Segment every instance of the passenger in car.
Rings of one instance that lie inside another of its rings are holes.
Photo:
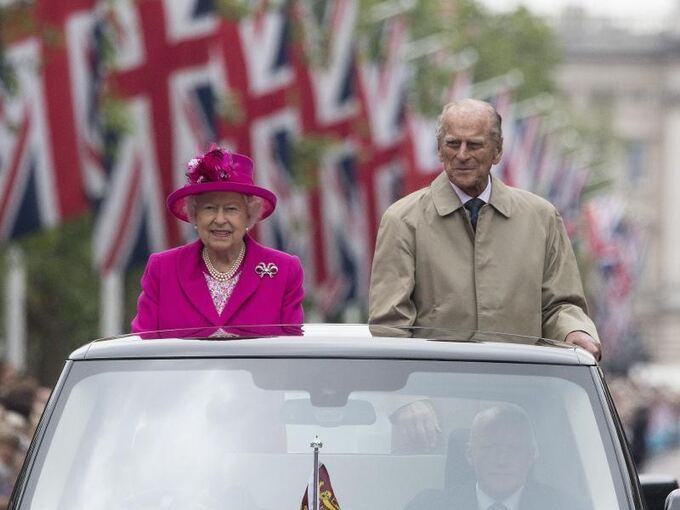
[[[187,183],[168,196],[167,205],[171,213],[180,220],[191,223],[196,231],[198,239],[185,245],[151,255],[142,278],[136,313],[131,326],[133,332],[206,328],[225,328],[242,325],[301,324],[303,320],[303,270],[298,257],[258,244],[249,234],[250,228],[273,213],[277,197],[270,191],[254,184],[252,159],[217,147],[188,162]]]
[[[465,453],[466,460],[474,472],[475,479],[441,490],[427,490],[418,495],[406,506],[406,510],[416,510],[436,508],[456,510],[543,510],[547,508],[555,510],[575,510],[583,507],[559,490],[536,480],[531,472],[539,453],[531,422],[524,410],[513,404],[502,404],[479,411],[472,423]]]
[[[466,99],[446,104],[440,117],[437,133],[437,147],[443,170],[430,186],[406,196],[387,209],[380,224],[373,261],[369,295],[369,323],[373,332],[379,335],[385,326],[438,328],[505,333],[562,340],[581,347],[600,359],[601,349],[595,325],[589,317],[576,260],[560,214],[550,203],[534,194],[508,186],[497,177],[490,175],[491,167],[501,161],[503,140],[500,114],[489,104],[478,100]]]

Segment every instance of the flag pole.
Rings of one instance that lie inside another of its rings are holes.
[[[21,372],[26,368],[26,295],[27,291],[26,282],[26,270],[23,250],[16,244],[12,244],[8,251],[8,273],[5,291],[5,324],[6,342],[4,355],[10,366]]]
[[[319,510],[319,451],[323,444],[316,435],[315,438],[310,444],[310,448],[311,446],[314,450],[314,461],[313,482],[312,503],[312,510]]]
[[[124,285],[122,271],[115,269],[102,273],[101,278],[100,305],[100,334],[105,337],[117,335],[121,334],[123,307],[123,299]]]

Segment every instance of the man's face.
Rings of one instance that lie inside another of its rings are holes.
[[[477,434],[472,437],[467,453],[467,457],[475,472],[481,489],[490,496],[499,499],[504,499],[525,484],[534,459],[535,450],[529,432],[513,424],[496,421],[487,423],[481,426]]]
[[[442,118],[443,136],[439,141],[438,154],[450,181],[470,196],[476,197],[486,188],[491,167],[500,161],[502,153],[502,141],[495,140],[491,133],[492,121],[490,112],[484,108],[472,105],[448,110]]]

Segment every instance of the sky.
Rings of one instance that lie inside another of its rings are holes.
[[[576,5],[582,7],[591,14],[598,17],[607,17],[612,18],[633,29],[648,30],[663,28],[669,17],[680,5],[680,0],[547,0],[479,0],[479,2],[494,10],[509,10],[518,5],[523,4],[536,14],[552,16],[558,15],[566,5]]]

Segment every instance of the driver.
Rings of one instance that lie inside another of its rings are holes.
[[[532,475],[532,469],[538,456],[538,451],[532,425],[529,418],[523,409],[513,404],[503,404],[481,410],[473,420],[466,449],[466,460],[474,472],[475,479],[441,491],[424,491],[407,505],[406,510],[415,510],[435,508],[465,510],[543,510],[547,508],[554,510],[573,510],[579,507],[569,498],[552,487],[535,480]]]

